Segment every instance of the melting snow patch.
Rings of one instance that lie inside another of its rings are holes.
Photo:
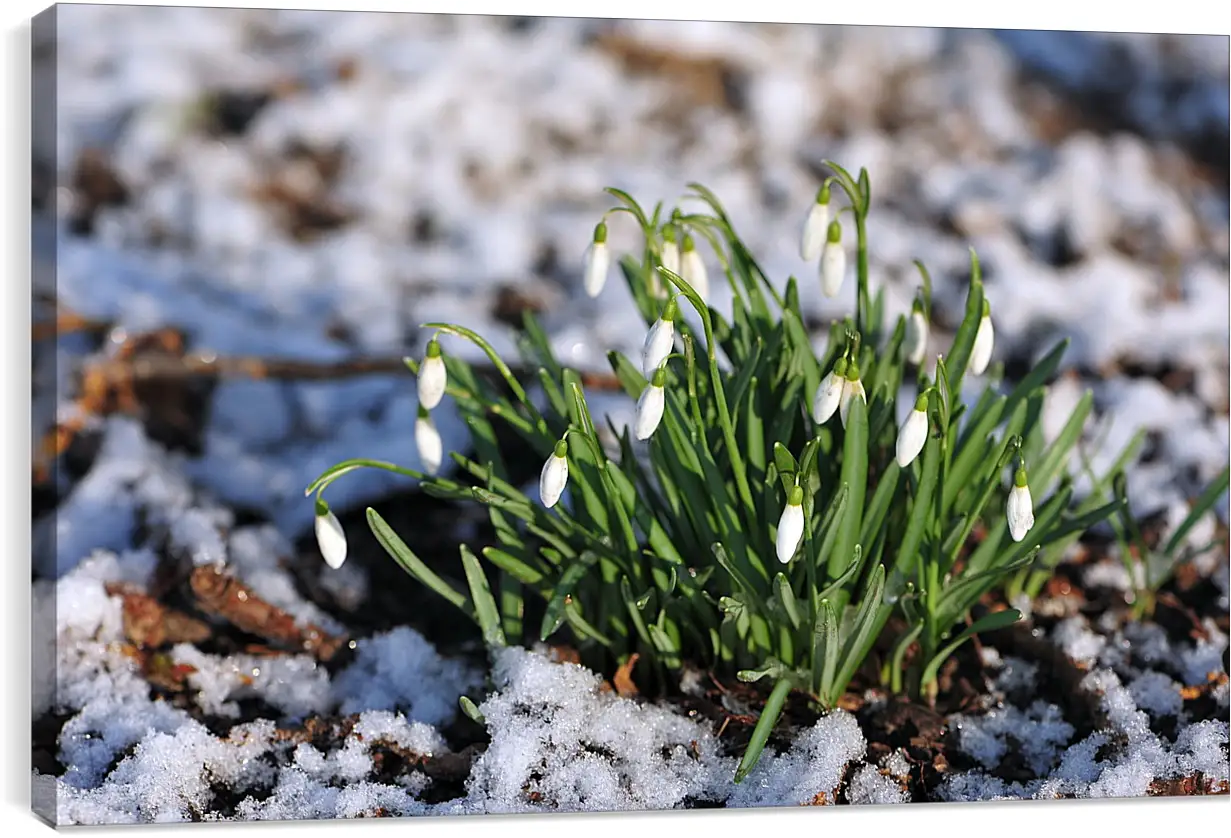
[[[681,806],[687,799],[722,800],[736,766],[732,758],[719,756],[716,739],[707,727],[661,707],[645,705],[600,690],[600,677],[578,665],[553,662],[541,654],[510,647],[497,653],[493,671],[496,692],[480,705],[491,735],[491,745],[472,767],[465,799],[448,806],[456,812],[505,813],[548,810],[585,810],[666,809]]]
[[[847,764],[864,756],[866,742],[854,717],[842,710],[836,710],[823,717],[810,729],[802,733],[786,753],[773,758],[763,755],[756,768],[737,786],[728,801],[729,806],[801,805],[819,801],[833,802]]]
[[[417,632],[406,626],[358,641],[355,662],[334,678],[334,694],[344,715],[370,710],[401,710],[412,720],[434,725],[447,723],[456,713],[459,696],[480,684],[480,673],[457,661],[444,658]]]

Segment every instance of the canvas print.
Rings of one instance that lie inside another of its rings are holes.
[[[1223,795],[1228,794],[1228,38],[1216,36],[57,4],[33,23],[33,808],[53,825],[80,825]]]

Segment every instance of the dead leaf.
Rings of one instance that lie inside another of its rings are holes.
[[[639,695],[639,691],[632,678],[632,671],[640,657],[639,653],[632,653],[626,661],[620,665],[613,677],[613,685],[618,696],[625,698],[630,698]]]

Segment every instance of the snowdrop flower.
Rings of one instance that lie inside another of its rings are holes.
[[[994,331],[992,321],[990,317],[990,306],[986,298],[983,303],[983,311],[971,352],[969,363],[969,369],[973,375],[981,375],[986,370],[991,358],[994,340]]]
[[[586,256],[584,276],[584,285],[586,293],[591,297],[597,297],[602,290],[608,278],[610,262],[610,253],[606,242],[607,238],[607,225],[601,221],[595,228],[592,242]]]
[[[906,468],[918,455],[926,442],[929,426],[927,414],[928,396],[926,392],[919,394],[913,409],[901,426],[896,443],[896,460],[901,468]]]
[[[802,507],[803,490],[798,484],[791,488],[787,503],[779,520],[776,538],[776,552],[778,560],[784,564],[789,563],[797,551],[801,542],[805,523]]]
[[[651,327],[647,334],[642,350],[642,369],[646,378],[650,379],[674,348],[674,321],[678,313],[678,306],[673,295],[667,301],[660,316]]]
[[[835,220],[829,224],[827,239],[821,258],[820,269],[822,290],[825,296],[834,297],[840,292],[846,269],[846,255],[841,244],[841,230],[839,222]]]
[[[1010,491],[1007,503],[1006,514],[1010,534],[1014,541],[1018,542],[1022,541],[1034,523],[1032,499],[1027,483],[1027,475],[1024,465],[1019,465],[1015,475],[1014,486]]]
[[[326,563],[335,570],[341,567],[347,556],[347,541],[343,530],[339,521],[325,502],[318,497],[315,503],[315,533],[321,553]]]
[[[674,226],[667,225],[662,230],[663,242],[661,256],[661,263],[664,268],[675,274],[680,275],[680,254],[679,247],[676,241]]]
[[[813,261],[820,255],[826,236],[830,220],[829,209],[830,188],[827,181],[819,190],[816,199],[809,211],[804,224],[801,240],[801,257],[806,261]]]
[[[813,420],[819,424],[825,423],[838,410],[845,382],[846,362],[845,358],[839,358],[831,371],[821,381],[814,399],[813,408]]]
[[[696,249],[694,239],[690,234],[684,237],[681,259],[681,276],[697,293],[704,300],[708,298],[709,290],[708,276],[705,264],[700,254]]]
[[[840,400],[839,409],[841,421],[844,428],[846,427],[851,405],[856,397],[866,403],[866,393],[861,381],[858,367],[853,359],[848,363]]]
[[[929,326],[920,301],[916,299],[912,306],[912,310],[906,324],[904,343],[907,359],[912,365],[919,366],[923,360],[929,335]]]
[[[429,410],[434,409],[440,402],[444,394],[447,384],[447,375],[438,341],[434,337],[428,342],[424,360],[420,367],[417,384],[419,402],[421,406]]]
[[[416,421],[414,433],[418,454],[424,471],[431,475],[437,474],[443,458],[443,443],[429,412],[424,406],[420,404]]]
[[[654,373],[651,381],[642,392],[637,403],[634,430],[635,437],[642,441],[649,439],[658,427],[663,415],[665,403],[665,394],[664,390],[666,371],[665,366],[660,366]]]
[[[546,461],[541,471],[539,484],[540,498],[545,507],[551,508],[558,502],[564,490],[568,479],[567,442],[564,438],[556,443],[553,453]]]

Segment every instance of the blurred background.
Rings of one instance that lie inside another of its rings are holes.
[[[614,185],[646,204],[677,202],[691,180],[713,189],[769,275],[783,285],[794,274],[819,342],[831,320],[854,311],[853,283],[835,301],[821,297],[815,267],[799,258],[799,229],[830,160],[871,173],[870,274],[894,317],[909,310],[921,258],[937,283],[932,352],[943,351],[959,319],[972,245],[979,253],[998,330],[995,357],[1012,377],[1064,335],[1073,341],[1055,396],[1058,412],[1092,387],[1107,461],[1144,425],[1151,435],[1129,485],[1139,514],[1172,514],[1228,461],[1228,38],[1199,36],[61,5],[52,31],[35,31],[36,101],[34,179],[36,325],[58,323],[58,337],[35,343],[35,571],[58,576],[97,548],[130,549],[151,521],[162,521],[198,562],[222,550],[218,522],[268,521],[288,539],[310,530],[312,511],[302,489],[327,466],[363,455],[414,466],[415,385],[399,358],[423,352],[423,321],[462,322],[511,355],[522,310],[538,311],[565,363],[606,371],[606,350],[637,351],[645,331],[617,273],[594,301],[581,290],[582,256]],[[388,495],[395,484],[367,474],[330,488],[339,510]],[[448,447],[462,447],[466,435],[444,404],[435,417]],[[635,232],[617,215],[610,238],[617,252],[640,248]],[[713,305],[727,307],[730,293],[716,282]],[[448,342],[445,351],[474,356],[467,344]]]

